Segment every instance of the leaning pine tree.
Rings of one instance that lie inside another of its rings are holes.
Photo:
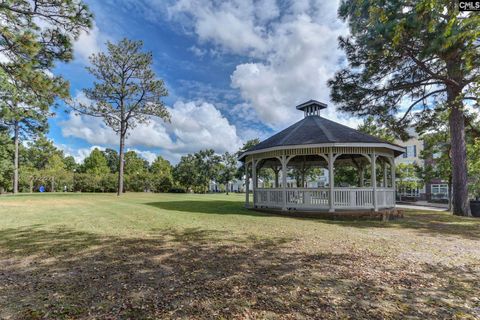
[[[82,90],[91,103],[71,103],[73,109],[83,114],[103,118],[106,125],[110,127],[118,134],[120,139],[119,151],[118,196],[123,192],[124,170],[124,154],[125,140],[128,134],[128,130],[133,128],[137,125],[148,123],[153,115],[167,121],[171,118],[161,99],[168,94],[163,81],[157,78],[152,68],[152,53],[141,52],[143,42],[124,39],[117,44],[107,43],[108,52],[95,54],[90,57],[91,66],[86,69],[98,80],[94,82],[94,88]]]
[[[349,66],[338,72],[329,83],[332,90],[332,100],[340,105],[341,110],[361,116],[374,115],[376,119],[385,123],[405,138],[405,127],[432,123],[444,111],[449,112],[449,125],[452,144],[451,150],[453,187],[453,213],[459,215],[469,215],[468,199],[464,109],[465,102],[478,105],[479,101],[480,63],[479,43],[480,31],[480,15],[474,12],[459,12],[457,1],[445,0],[414,0],[407,1],[385,0],[343,0],[338,13],[348,24],[351,33],[346,37],[340,38],[340,45],[347,55]]]

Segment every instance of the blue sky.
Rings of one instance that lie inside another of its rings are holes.
[[[128,148],[137,152],[150,161],[158,154],[175,163],[181,155],[205,148],[214,148],[217,152],[236,151],[244,141],[255,137],[264,138],[301,118],[302,114],[295,110],[295,105],[310,99],[316,99],[330,104],[324,116],[355,127],[359,120],[338,113],[329,101],[329,91],[325,82],[345,63],[343,53],[338,49],[337,36],[347,33],[346,26],[336,18],[337,1],[305,0],[290,1],[262,0],[258,1],[242,0],[183,0],[177,1],[155,0],[108,0],[100,1],[86,0],[95,15],[94,28],[87,34],[83,34],[75,44],[75,60],[68,64],[58,65],[55,71],[70,81],[72,97],[82,100],[82,88],[90,87],[93,80],[85,69],[90,54],[104,50],[104,44],[107,40],[115,42],[125,37],[144,41],[144,49],[153,52],[155,72],[164,80],[170,95],[164,100],[172,116],[170,125],[153,118],[149,125],[140,125],[132,131],[127,141]],[[80,161],[95,147],[117,147],[118,137],[98,119],[75,115],[67,109],[59,108],[50,123],[50,136],[55,144]]]

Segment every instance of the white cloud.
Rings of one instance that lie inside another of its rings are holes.
[[[151,164],[157,157],[157,154],[153,152],[149,151],[140,150],[133,148],[129,148],[128,151],[134,151]]]
[[[101,51],[103,46],[107,39],[107,38],[104,34],[100,32],[99,28],[94,24],[92,29],[87,32],[83,31],[75,42],[74,45],[74,56],[84,63],[88,61],[89,57],[93,54]]]
[[[214,105],[203,102],[182,102],[178,101],[169,110],[171,114],[171,123],[165,123],[158,119],[153,119],[147,124],[139,125],[132,130],[126,141],[126,145],[131,148],[138,147],[145,147],[162,149],[159,154],[174,162],[178,160],[181,155],[207,148],[211,148],[220,153],[226,151],[235,151],[241,146],[242,142],[237,133],[236,129],[220,112]],[[119,138],[110,128],[105,125],[101,119],[76,114],[72,112],[66,121],[60,123],[64,137],[76,137],[95,145],[114,146],[118,145]],[[143,151],[139,153],[146,159],[150,161],[154,154]]]
[[[276,0],[255,1],[233,0],[219,2],[208,0],[182,0],[170,7],[170,15],[185,24],[190,24],[200,43],[209,42],[228,52],[238,54],[247,54],[253,61],[237,65],[231,77],[232,88],[238,89],[245,102],[243,106],[247,109],[243,114],[250,117],[254,114],[262,121],[276,129],[284,127],[303,115],[293,108],[298,104],[310,99],[315,99],[329,103],[329,91],[327,80],[332,77],[343,57],[343,53],[338,48],[338,36],[347,32],[347,27],[336,18],[338,1],[294,1],[280,9]],[[346,120],[337,113],[333,105],[323,112],[327,118],[347,124],[352,124],[351,120]],[[185,15],[191,19],[181,19]]]
[[[227,50],[241,54],[266,49],[266,43],[262,36],[263,28],[255,23],[255,12],[259,12],[258,11],[253,1],[238,0],[224,1],[220,2],[203,0],[198,1],[192,0],[180,0],[168,8],[169,16],[181,22],[188,28],[191,27],[201,42],[211,42]],[[263,6],[267,9],[271,9],[273,14],[261,14],[259,18],[263,21],[273,18],[278,14],[278,9],[274,11],[272,1],[262,1],[258,5]]]

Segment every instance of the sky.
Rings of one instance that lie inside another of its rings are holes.
[[[296,105],[311,99],[316,99],[329,105],[322,116],[355,128],[360,120],[338,112],[330,100],[327,82],[345,63],[345,56],[339,48],[337,38],[348,33],[346,25],[337,18],[338,0],[178,0],[86,0],[95,17],[93,29],[88,33],[83,33],[74,45],[74,62],[58,65],[54,71],[70,81],[72,97],[85,100],[82,89],[91,87],[93,80],[86,69],[90,55],[105,50],[105,41],[115,42],[125,38],[144,41],[144,50],[153,52],[154,69],[158,77],[164,80],[169,93],[164,101],[171,115],[171,124],[154,118],[146,125],[140,125],[131,131],[126,143],[129,150],[134,150],[151,162],[158,154],[176,164],[182,155],[210,147],[219,153],[237,151],[247,139],[257,138],[264,139],[302,118],[303,114],[295,109]],[[94,148],[118,148],[118,136],[102,123],[101,119],[77,115],[64,106],[55,110],[55,115],[50,121],[49,137],[68,155],[72,155],[79,163]]]

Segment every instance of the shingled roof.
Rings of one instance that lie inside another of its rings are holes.
[[[339,144],[351,143],[356,145],[361,144],[367,144],[384,145],[394,150],[396,156],[401,155],[404,148],[373,136],[366,134],[354,129],[316,115],[310,115],[253,147],[240,156],[241,159],[246,155],[261,150],[299,145],[304,146],[306,145]]]

